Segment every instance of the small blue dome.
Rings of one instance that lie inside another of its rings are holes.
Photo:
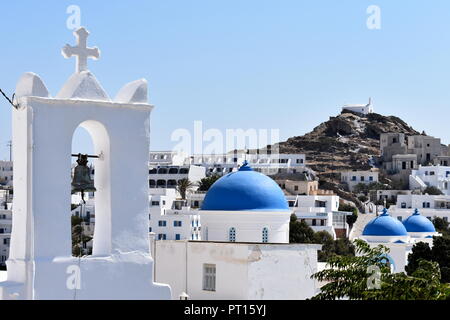
[[[428,219],[420,214],[418,209],[415,209],[414,213],[403,222],[404,225],[408,233],[409,232],[422,232],[429,233],[436,232],[435,228],[432,222]]]
[[[238,171],[230,173],[217,180],[210,188],[205,197],[201,210],[218,211],[289,211],[288,203],[283,192],[274,180],[263,174],[254,171],[245,161]]]
[[[363,232],[363,236],[408,236],[406,229],[402,223],[398,220],[391,217],[388,213],[387,209],[384,209],[382,214],[369,222],[365,227]]]

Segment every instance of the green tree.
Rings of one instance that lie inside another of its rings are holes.
[[[450,283],[450,238],[443,236],[441,237],[434,237],[432,249],[428,244],[421,242],[416,243],[413,247],[411,252],[408,256],[408,264],[406,268],[408,275],[411,275],[417,270],[420,260],[426,260],[435,262],[439,264],[441,275],[441,281],[444,283]]]
[[[362,193],[367,194],[368,192],[368,185],[364,183],[359,183],[353,187],[353,193],[357,194]]]
[[[418,269],[419,265],[419,261],[422,260],[432,261],[433,259],[432,252],[430,247],[428,243],[422,242],[417,242],[413,247],[410,254],[408,256],[408,263],[405,269],[408,275],[411,275]]]
[[[403,273],[388,274],[382,281],[380,290],[371,290],[367,295],[368,299],[373,300],[446,300],[450,299],[450,286],[447,284],[442,284],[440,280],[441,276],[439,265],[435,262],[423,260],[419,260],[419,265],[415,272],[414,271],[410,277]]]
[[[347,238],[341,238],[334,241],[334,252],[336,255],[345,256],[354,256],[355,254],[355,248],[352,242]]]
[[[388,184],[384,184],[380,182],[372,182],[374,183],[370,183],[367,188],[368,188],[369,191],[376,190],[390,190],[391,188]]]
[[[433,242],[433,246],[431,250],[433,259],[432,260],[438,263],[440,268],[442,279],[440,280],[444,283],[450,283],[450,237],[440,236],[442,237],[434,237]]]
[[[199,186],[198,191],[208,191],[211,186],[220,178],[220,176],[216,174],[203,178],[199,181]]]
[[[354,247],[350,241],[345,238],[334,240],[332,236],[328,232],[324,231],[320,231],[315,233],[313,239],[313,243],[322,244],[322,249],[318,253],[318,262],[326,262],[332,257],[336,255],[350,256],[354,254]]]
[[[82,256],[87,253],[88,254],[92,253],[91,252],[87,252],[83,249],[83,245],[92,240],[92,237],[85,235],[83,231],[82,224],[82,218],[76,215],[72,215],[71,217],[72,235],[72,254],[77,257]]]
[[[289,242],[292,243],[314,243],[314,232],[304,221],[298,220],[295,214],[292,214],[290,219],[289,234]]]
[[[441,233],[446,236],[450,236],[449,223],[442,218],[438,217],[435,217],[432,221],[437,232]]]
[[[357,221],[358,215],[357,213],[353,212],[352,215],[347,215],[346,217],[346,221],[349,226],[352,227],[355,222]]]
[[[360,200],[362,202],[367,202],[368,201],[368,197],[364,195],[360,195],[362,196],[358,196],[358,200]]]
[[[191,190],[194,186],[194,184],[186,178],[185,178],[178,181],[176,189],[179,193],[182,199],[185,200],[187,192]]]
[[[435,195],[443,195],[443,192],[439,189],[433,186],[430,186],[426,188],[423,192],[424,194]]]
[[[312,298],[316,300],[332,300],[345,298],[352,299],[363,299],[368,289],[368,279],[372,274],[368,266],[373,266],[379,269],[382,274],[389,274],[389,268],[386,263],[384,256],[389,250],[388,248],[380,245],[375,248],[371,248],[368,244],[361,240],[355,240],[356,256],[332,256],[327,262],[328,269],[317,272],[311,277],[315,280],[328,282],[321,288],[321,292]]]
[[[353,192],[356,193],[362,193],[367,195],[371,190],[388,190],[392,188],[388,185],[378,182],[373,182],[369,184],[361,183],[360,183],[355,186],[354,185]]]
[[[355,207],[349,204],[341,203],[338,210],[341,211],[348,212],[352,212],[352,215],[350,215],[346,216],[346,221],[349,226],[352,226],[356,221],[358,217],[358,209]]]
[[[316,300],[331,300],[347,298],[353,300],[391,300],[424,299],[428,300],[445,299],[450,297],[449,285],[440,283],[440,276],[438,263],[421,260],[418,268],[411,277],[401,273],[391,274],[386,257],[390,249],[382,245],[372,248],[365,242],[361,240],[355,240],[356,256],[332,256],[327,263],[329,268],[316,273],[311,277],[315,280],[328,282],[321,288],[321,292],[312,298]],[[380,279],[378,285],[371,280]],[[376,285],[371,288],[369,284]]]
[[[318,253],[318,261],[322,262],[326,262],[334,253],[334,240],[333,238],[328,232],[324,231],[319,231],[314,234],[313,239],[313,243],[322,244],[322,248]]]
[[[347,212],[352,212],[357,214],[358,211],[356,207],[350,204],[342,203],[340,203],[339,206],[338,210],[340,211]]]

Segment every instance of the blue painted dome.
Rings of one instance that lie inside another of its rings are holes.
[[[238,171],[227,174],[216,181],[210,188],[205,197],[201,210],[220,211],[289,211],[288,203],[282,190],[273,179],[263,174],[254,171],[245,161]]]
[[[382,214],[369,222],[365,227],[363,231],[363,236],[408,236],[406,229],[402,223],[398,220],[391,217],[388,213],[387,209],[384,209]]]
[[[435,228],[432,222],[428,219],[420,214],[418,209],[415,209],[414,213],[403,222],[404,225],[408,233],[409,232],[424,232],[429,233],[436,232]]]

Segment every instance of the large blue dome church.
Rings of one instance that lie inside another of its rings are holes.
[[[220,178],[211,186],[204,199],[200,212],[202,224],[202,239],[209,241],[246,242],[271,243],[289,243],[289,226],[291,211],[283,192],[274,180],[264,174],[254,171],[245,161],[238,171],[230,173]]]
[[[245,161],[238,171],[227,174],[215,182],[206,194],[201,210],[216,211],[290,211],[284,193],[274,180],[265,175],[255,171]]]
[[[388,209],[384,209],[382,214],[369,222],[365,227],[362,234],[364,236],[407,236],[408,234],[406,229],[404,225],[398,220],[390,216],[387,210]]]
[[[433,224],[429,219],[425,217],[420,214],[418,209],[415,209],[414,213],[406,219],[403,223],[408,233],[434,233],[436,232],[435,228]]]

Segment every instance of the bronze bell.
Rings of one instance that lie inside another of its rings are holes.
[[[94,192],[97,190],[94,186],[94,182],[91,178],[90,173],[90,169],[87,165],[88,161],[88,156],[86,155],[78,154],[77,165],[74,170],[74,174],[72,184],[72,194],[79,192]]]

